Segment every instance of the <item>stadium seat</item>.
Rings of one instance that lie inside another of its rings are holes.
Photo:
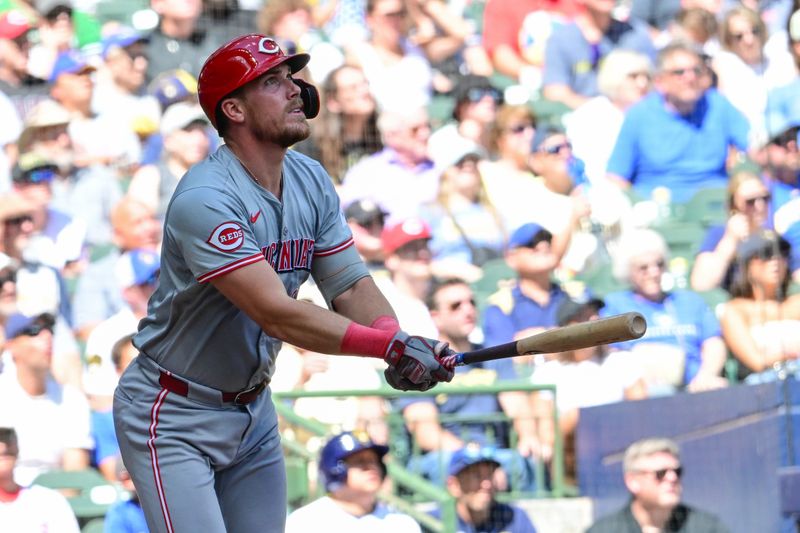
[[[728,216],[727,201],[727,188],[706,188],[700,190],[685,204],[681,218],[683,222],[700,224],[706,228],[713,225],[724,224]]]
[[[66,496],[78,520],[82,522],[95,518],[102,518],[110,506],[118,500],[120,496],[118,489],[110,483],[94,468],[77,471],[52,470],[41,474],[34,480],[34,484],[59,491]]]
[[[105,529],[105,522],[103,518],[95,518],[88,521],[81,529],[81,533],[104,533]]]
[[[486,306],[488,297],[501,288],[504,283],[511,282],[516,279],[516,272],[507,264],[503,258],[488,260],[482,267],[483,273],[480,279],[471,285],[475,295],[479,310],[482,311]]]

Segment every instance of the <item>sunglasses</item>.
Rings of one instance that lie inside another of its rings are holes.
[[[20,226],[27,222],[32,222],[33,218],[29,215],[23,215],[21,216],[7,219],[4,221],[6,225],[11,226]]]
[[[771,200],[771,196],[772,195],[768,194],[763,195],[745,199],[744,201],[746,208],[753,208],[757,202],[769,203]]]
[[[653,474],[656,480],[660,482],[664,480],[668,472],[673,472],[677,478],[677,479],[681,479],[683,470],[681,466],[674,468],[669,468],[654,470],[638,470],[639,473],[644,473]]]
[[[480,101],[487,96],[491,97],[495,102],[499,104],[502,100],[502,96],[499,90],[492,88],[473,88],[469,89],[466,95],[467,99],[472,103],[476,103]]]
[[[475,298],[471,298],[448,303],[447,306],[450,311],[454,312],[458,310],[465,305],[469,305],[474,308],[477,304]]]
[[[511,126],[505,129],[508,132],[516,135],[520,134],[529,130],[534,130],[535,126],[532,124],[519,124]]]
[[[541,152],[551,155],[556,155],[560,154],[563,150],[567,149],[571,150],[572,146],[570,142],[565,141],[565,142],[550,146],[542,147]]]
[[[789,255],[788,250],[774,246],[766,246],[755,253],[752,257],[757,258],[761,260],[768,261],[777,258],[787,259]]]
[[[702,75],[704,71],[703,67],[699,66],[688,68],[680,68],[668,70],[667,73],[675,77],[684,77],[688,73],[692,73],[696,78]]]
[[[761,30],[758,28],[754,28],[747,31],[735,33],[731,33],[731,37],[735,42],[739,42],[743,41],[746,36],[761,37]]]
[[[42,331],[46,330],[52,333],[53,331],[53,325],[49,324],[33,324],[23,329],[19,332],[17,336],[23,336],[35,337],[39,335]]]
[[[36,184],[39,183],[48,183],[52,181],[57,173],[54,167],[44,167],[42,168],[33,169],[24,173],[21,182],[26,183]]]

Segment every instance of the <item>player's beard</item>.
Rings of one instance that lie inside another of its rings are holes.
[[[253,132],[254,136],[262,143],[273,143],[285,148],[289,148],[295,144],[309,137],[310,133],[310,127],[307,121],[303,120],[304,121],[284,123],[283,128],[279,131],[271,131],[260,124],[255,125]]]

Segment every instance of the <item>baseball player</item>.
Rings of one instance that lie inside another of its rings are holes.
[[[330,178],[319,163],[287,148],[310,135],[307,117],[314,117],[319,106],[316,88],[291,76],[309,62],[308,54],[285,55],[273,38],[252,34],[231,40],[209,56],[200,72],[198,90],[201,107],[226,143],[186,173],[174,193],[165,216],[160,280],[133,342],[140,353],[121,377],[114,399],[114,419],[123,460],[135,484],[151,532],[283,532],[286,509],[286,480],[276,416],[268,388],[281,340],[318,352],[383,358],[389,363],[384,376],[394,388],[424,390],[453,377],[438,361],[452,351],[443,343],[401,332],[391,307],[377,288],[355,249]],[[332,311],[293,298],[309,274],[315,280]]]
[[[363,432],[345,432],[332,437],[322,449],[319,461],[319,481],[325,488],[327,495],[291,513],[287,519],[286,533],[307,533],[313,531],[345,531],[349,533],[372,533],[378,531],[382,533],[419,533],[420,527],[410,516],[392,510],[378,500],[377,495],[382,485],[386,472],[384,457],[388,452],[388,447],[376,444]]]

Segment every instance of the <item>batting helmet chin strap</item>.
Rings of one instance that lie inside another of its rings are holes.
[[[314,118],[319,114],[320,108],[320,100],[318,91],[315,86],[301,79],[293,79],[292,81],[300,88],[300,95],[303,102],[303,111],[306,118],[310,119]]]

